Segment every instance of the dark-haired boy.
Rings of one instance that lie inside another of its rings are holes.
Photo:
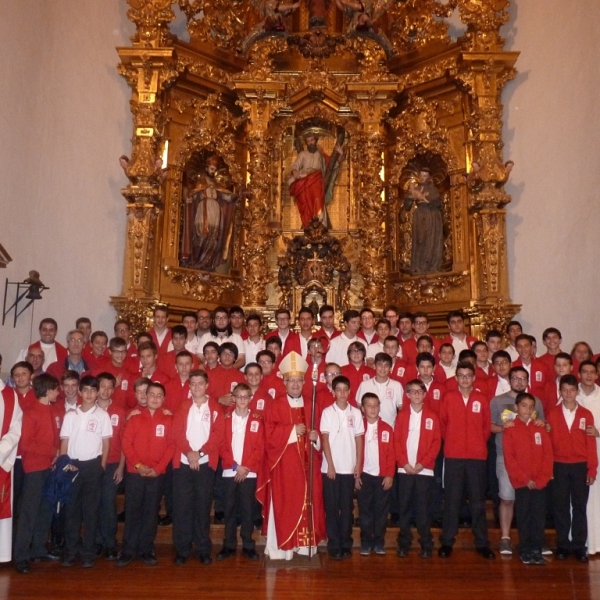
[[[463,350],[470,349],[477,340],[476,338],[467,334],[465,330],[464,313],[459,310],[455,310],[448,312],[446,319],[448,325],[449,333],[446,337],[442,339],[442,344],[449,343],[454,347],[456,354],[458,354]]]
[[[80,379],[79,388],[82,405],[66,412],[60,433],[60,454],[67,454],[79,471],[78,475],[73,484],[70,499],[66,506],[65,527],[65,549],[61,565],[67,567],[74,566],[82,525],[84,530],[81,551],[82,560],[81,566],[88,568],[95,566],[95,542],[102,485],[102,479],[107,462],[112,434],[112,427],[108,413],[96,404],[99,388],[98,379],[88,375]]]
[[[161,356],[167,353],[169,348],[169,344],[171,341],[171,331],[167,325],[169,314],[166,306],[159,305],[154,308],[153,315],[153,328],[148,332],[151,337],[153,342],[156,346],[157,352]]]
[[[338,336],[332,339],[329,346],[326,357],[327,362],[334,362],[342,367],[348,363],[348,348],[352,342],[356,342],[363,343],[366,352],[367,345],[365,341],[356,336],[361,324],[360,312],[354,310],[344,311],[343,320],[345,327],[344,331]]]
[[[542,335],[542,341],[547,350],[545,354],[539,356],[539,360],[544,364],[548,372],[552,373],[554,370],[555,359],[558,354],[562,352],[560,347],[562,340],[562,334],[556,327],[550,327],[545,329]]]
[[[166,375],[170,380],[178,377],[176,365],[176,357],[183,351],[190,352],[186,349],[187,329],[182,325],[177,325],[172,328],[172,335],[171,344],[173,349],[162,355],[159,355],[157,362],[157,368]],[[192,360],[192,368],[198,368],[198,361],[196,357],[190,353]]]
[[[18,573],[29,573],[29,560],[52,558],[47,552],[46,543],[52,519],[52,508],[49,502],[43,498],[42,491],[57,455],[59,442],[58,431],[55,425],[51,405],[59,395],[59,384],[57,379],[51,375],[43,373],[33,381],[33,391],[38,401],[24,412],[20,443],[23,471],[24,471],[23,488],[17,525],[14,552],[14,563]]]

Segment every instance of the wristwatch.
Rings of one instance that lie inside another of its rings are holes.
[[[199,457],[202,458],[207,455],[206,454],[204,451],[203,451],[199,451]]]

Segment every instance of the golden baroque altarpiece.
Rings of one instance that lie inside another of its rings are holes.
[[[508,0],[194,0],[128,0],[128,16],[137,28],[130,47],[119,48],[119,71],[132,89],[133,132],[131,158],[120,158],[129,183],[123,190],[128,218],[123,294],[111,299],[119,314],[133,320],[134,328],[145,330],[153,305],[167,303],[175,316],[188,309],[238,304],[269,319],[277,307],[298,308],[332,303],[339,315],[344,309],[368,306],[379,312],[387,304],[429,313],[433,331],[441,330],[447,310],[463,308],[473,334],[504,325],[520,308],[510,300],[507,266],[505,207],[511,199],[503,189],[513,163],[503,161],[501,91],[513,76],[518,53],[505,51],[500,29],[508,20]],[[305,143],[312,136],[324,161],[321,181],[327,218],[305,222],[290,176]],[[419,267],[417,228],[434,227],[417,219],[424,205],[412,197],[424,170],[438,204],[424,215],[437,214],[437,243],[438,256],[433,267]],[[169,29],[178,5],[187,22],[189,42],[179,40]],[[454,29],[460,30],[452,40],[448,18],[455,14]]]

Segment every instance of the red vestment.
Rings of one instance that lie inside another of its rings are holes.
[[[325,208],[325,189],[323,176],[321,171],[314,171],[305,177],[295,180],[290,187],[290,195],[294,197],[301,217],[303,229],[307,229],[314,216],[321,216]]]

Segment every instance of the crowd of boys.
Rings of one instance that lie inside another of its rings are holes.
[[[433,557],[433,525],[441,529],[437,556],[450,558],[460,523],[469,522],[478,554],[491,561],[496,556],[488,537],[486,500],[490,498],[501,529],[500,554],[512,555],[511,527],[516,516],[519,558],[524,564],[546,565],[545,527],[550,523],[556,528],[556,559],[588,562],[588,554],[600,553],[600,488],[596,481],[599,451],[600,388],[597,384],[599,357],[582,341],[569,354],[561,349],[562,334],[555,328],[546,329],[541,339],[547,351],[539,356],[536,340],[512,320],[504,332],[492,330],[480,341],[468,335],[461,311],[448,313],[448,335],[441,340],[429,334],[426,313],[406,314],[389,305],[378,320],[371,309],[345,311],[341,331],[334,326],[334,308],[326,305],[319,310],[319,324],[309,308],[299,311],[294,332],[289,310],[275,312],[276,329],[263,336],[262,316],[234,307],[183,313],[181,323],[170,328],[167,307],[156,306],[152,330],[133,336],[129,322],[118,319],[112,336],[93,330],[89,318],[80,318],[66,337],[66,348],[56,341],[57,323],[48,317],[39,324],[40,339],[21,352],[0,395],[0,537],[4,550],[0,560],[13,560],[18,573],[29,573],[32,561],[55,560],[66,566],[94,567],[100,556],[122,568],[137,558],[149,566],[157,563],[154,545],[158,525],[172,525],[175,565],[183,565],[193,555],[204,565],[212,564],[211,515],[226,528],[217,561],[236,555],[238,525],[245,558],[258,561],[253,531],[260,526],[267,539],[265,553],[271,558],[291,558],[295,552],[312,551],[325,538],[331,560],[351,557],[354,503],[357,499],[361,556],[384,555],[387,522],[398,527],[397,556],[406,558],[412,546],[411,523],[416,525],[422,559]],[[65,479],[67,502],[50,501],[59,474]],[[117,494],[125,490],[125,514],[117,515]],[[119,516],[125,521],[120,551],[117,538]]]

